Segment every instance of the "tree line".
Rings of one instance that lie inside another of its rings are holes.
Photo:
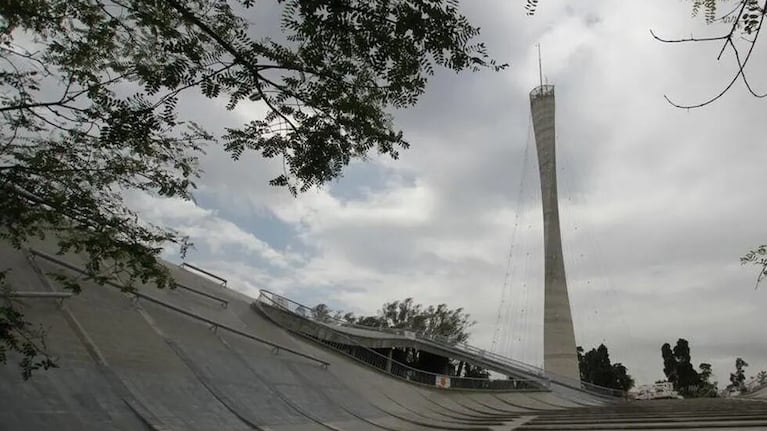
[[[333,311],[325,304],[318,304],[310,310],[312,318],[322,321],[334,320],[356,325],[379,329],[400,329],[414,332],[422,336],[436,338],[447,344],[465,343],[470,337],[469,329],[476,323],[462,307],[452,309],[446,304],[424,306],[415,302],[412,296],[404,299],[384,303],[377,313],[372,315],[356,315],[350,312]],[[461,361],[448,358],[415,348],[394,348],[392,352],[393,360],[422,371],[453,376],[477,378],[489,378],[490,373],[481,367]]]
[[[313,319],[328,322],[333,320],[376,329],[399,329],[415,332],[422,336],[438,338],[447,343],[460,343],[468,341],[470,336],[469,329],[477,323],[461,307],[452,309],[446,304],[424,306],[415,302],[413,297],[387,302],[374,315],[356,315],[350,312],[334,311],[325,304],[319,304],[308,311]],[[673,348],[669,343],[664,343],[660,350],[664,374],[667,381],[672,383],[675,391],[686,398],[707,397],[716,397],[722,394],[716,381],[711,381],[713,371],[711,363],[700,363],[697,370],[693,365],[690,346],[686,339],[679,338]],[[587,352],[580,346],[576,347],[581,381],[608,388],[628,391],[636,385],[626,366],[621,363],[611,361],[607,346],[603,343]],[[464,377],[489,378],[490,373],[481,367],[412,348],[393,348],[393,359],[414,368],[429,372]],[[741,358],[735,360],[735,370],[729,375],[729,384],[723,389],[724,393],[747,391],[745,368],[749,364]],[[767,371],[760,371],[752,378],[757,385],[767,385]]]
[[[669,343],[664,343],[661,348],[661,353],[663,361],[663,371],[668,382],[672,383],[676,392],[685,397],[715,397],[721,395],[728,395],[732,393],[740,393],[748,391],[745,369],[749,364],[739,356],[735,359],[733,372],[729,373],[729,383],[720,390],[717,382],[710,381],[712,374],[712,366],[708,363],[699,363],[699,371],[695,369],[692,363],[690,348],[687,340],[679,338],[673,349]],[[757,385],[767,385],[767,371],[762,370],[755,374],[752,378]]]
[[[705,362],[699,363],[697,371],[693,364],[689,342],[683,338],[679,338],[673,347],[668,343],[664,343],[660,350],[663,367],[663,372],[668,382],[672,383],[674,390],[685,398],[714,397],[740,392],[746,392],[750,389],[747,384],[745,369],[749,365],[744,359],[737,357],[734,363],[734,369],[729,375],[729,382],[721,391],[718,386],[719,382],[711,380],[713,372],[712,365]],[[582,381],[605,387],[627,391],[633,387],[635,382],[624,365],[620,363],[611,363],[608,349],[603,343],[585,353],[583,347],[577,346],[580,375]],[[767,385],[767,371],[761,370],[752,377],[753,384],[760,386]]]

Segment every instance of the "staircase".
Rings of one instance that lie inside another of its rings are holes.
[[[700,399],[638,401],[630,403],[622,403],[593,408],[579,408],[546,412],[540,414],[514,430],[538,430],[561,431],[586,430],[656,430],[689,429],[699,430],[732,429],[767,430],[767,403],[759,401],[751,401],[715,398],[698,398]]]

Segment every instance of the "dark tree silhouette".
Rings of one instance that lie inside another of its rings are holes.
[[[691,353],[688,341],[680,337],[672,350],[670,343],[664,343],[661,348],[661,352],[664,365],[663,371],[667,378],[667,380],[673,384],[675,390],[685,397],[709,397],[716,396],[716,383],[708,382],[712,372],[711,365],[707,363],[700,363],[700,373],[696,371],[692,364]]]
[[[580,375],[581,380],[586,382],[605,387],[627,391],[634,386],[634,379],[629,375],[625,366],[620,363],[612,364],[609,357],[609,353],[607,348],[604,344],[600,344],[597,348],[594,348],[584,354],[584,349],[580,346],[577,347]]]

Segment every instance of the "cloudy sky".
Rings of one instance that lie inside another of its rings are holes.
[[[417,107],[393,113],[413,146],[396,161],[376,157],[350,166],[341,180],[294,198],[286,191],[267,186],[282,167],[253,155],[234,163],[220,149],[210,148],[201,163],[205,172],[196,195],[197,203],[136,198],[133,203],[149,218],[188,233],[196,245],[187,260],[227,277],[232,287],[252,295],[265,288],[307,304],[326,303],[333,308],[373,314],[384,302],[411,296],[421,303],[464,307],[477,322],[471,342],[538,365],[542,362],[542,230],[534,142],[531,137],[528,93],[538,82],[536,43],[541,43],[545,78],[556,86],[559,181],[564,247],[577,342],[588,349],[604,341],[614,361],[622,361],[642,384],[662,378],[661,343],[689,339],[694,363],[711,362],[719,382],[726,381],[738,355],[749,361],[748,376],[766,367],[767,286],[754,290],[755,268],[741,267],[737,257],[766,239],[764,190],[767,149],[756,130],[767,103],[750,97],[741,84],[712,106],[690,111],[670,107],[662,95],[687,103],[699,102],[719,91],[735,70],[731,55],[716,62],[719,45],[668,45],[652,40],[649,29],[670,37],[713,34],[726,30],[723,24],[708,25],[690,18],[689,3],[659,0],[638,2],[544,0],[533,18],[525,15],[522,0],[463,1],[464,12],[480,28],[493,56],[512,65],[506,72],[469,74],[437,73]],[[221,103],[185,105],[184,113],[214,129],[251,120],[264,112],[259,105],[242,106],[228,114]],[[754,86],[767,90],[767,45],[760,46],[751,65]],[[257,10],[253,20],[270,29],[270,10]],[[174,251],[167,250],[168,259],[179,261]]]

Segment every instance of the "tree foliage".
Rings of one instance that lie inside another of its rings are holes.
[[[470,327],[477,323],[461,308],[451,309],[445,304],[424,306],[414,302],[412,297],[385,303],[376,316],[355,316],[351,314],[346,314],[345,319],[351,323],[380,328],[406,329],[430,337],[437,337],[449,343],[458,343],[467,341],[470,335],[468,331]]]
[[[318,304],[310,310],[310,314],[312,319],[317,320],[321,322],[329,322],[334,319],[331,313],[331,309],[325,304]],[[307,314],[305,311],[301,314]]]
[[[47,369],[57,366],[53,358],[47,351],[44,336],[44,328],[36,327],[30,322],[26,320],[12,299],[10,287],[6,281],[7,271],[1,271],[0,276],[0,364],[6,365],[9,352],[21,353],[22,358],[19,363],[24,380],[30,378],[33,371],[40,369]]]
[[[735,372],[730,374],[730,384],[727,389],[734,389],[739,391],[743,391],[746,389],[745,382],[746,378],[744,368],[748,366],[748,363],[742,359],[743,358],[738,357],[735,362]]]
[[[700,385],[696,396],[701,397],[716,397],[718,393],[718,382],[714,382],[710,381],[712,374],[712,368],[711,364],[707,363],[699,364],[700,373],[699,371]]]
[[[762,245],[750,251],[740,259],[742,264],[745,265],[750,264],[755,265],[759,268],[755,288],[758,288],[759,284],[767,275],[767,245]]]
[[[661,348],[661,353],[664,365],[663,371],[667,378],[667,380],[673,384],[675,390],[680,394],[686,397],[709,397],[716,396],[716,382],[710,382],[709,379],[712,373],[711,365],[707,363],[701,363],[699,367],[701,372],[696,371],[692,364],[690,348],[687,340],[680,338],[672,350],[670,343],[664,343]]]
[[[528,16],[531,16],[535,14],[537,10],[538,4],[538,0],[526,0],[525,8]]]
[[[410,144],[393,124],[390,109],[412,106],[425,91],[427,80],[438,66],[456,71],[505,68],[488,56],[485,46],[476,40],[480,32],[458,10],[457,0],[273,0],[282,7],[281,30],[285,38],[248,27],[248,16],[263,7],[252,0],[7,0],[0,3],[0,134],[0,237],[18,247],[31,238],[54,234],[61,252],[78,252],[88,256],[86,268],[90,278],[101,283],[118,273],[127,291],[138,281],[151,281],[159,287],[173,286],[172,278],[157,259],[164,244],[176,243],[184,254],[190,242],[172,229],[143,223],[122,200],[127,191],[190,200],[199,175],[198,158],[206,145],[221,145],[237,160],[246,150],[283,161],[284,172],[269,182],[295,193],[321,185],[337,177],[351,160],[375,152],[395,157]],[[180,114],[179,104],[193,95],[225,101],[228,111],[243,103],[259,103],[267,114],[236,127],[209,132]],[[4,328],[3,340],[20,325]],[[25,355],[7,342],[5,347]],[[76,292],[78,283],[67,283]]]
[[[412,297],[385,303],[375,316],[356,316],[352,313],[348,313],[343,316],[344,320],[352,324],[378,328],[399,329],[411,331],[426,337],[435,338],[441,342],[450,343],[459,343],[466,342],[470,335],[469,330],[476,322],[470,319],[470,315],[464,312],[463,308],[450,309],[446,304],[424,306],[416,303]],[[488,378],[490,373],[478,366],[454,360],[417,349],[393,349],[393,359],[418,369],[430,372],[478,378]]]
[[[763,370],[761,371],[760,371],[756,374],[755,379],[758,385],[767,385],[767,371]]]
[[[597,348],[593,348],[584,354],[584,349],[579,345],[577,349],[580,375],[582,381],[605,387],[627,391],[634,386],[634,379],[629,375],[626,367],[620,363],[611,363],[608,350],[604,344],[600,344]]]
[[[716,20],[717,4],[717,0],[692,0],[692,16],[694,17],[699,15],[702,10],[704,15],[707,23],[712,23]]]
[[[680,338],[672,350],[669,343],[665,343],[661,349],[664,362],[664,368],[668,381],[673,383],[675,390],[684,396],[691,396],[696,393],[700,382],[700,377],[692,365],[689,344],[687,340]]]

